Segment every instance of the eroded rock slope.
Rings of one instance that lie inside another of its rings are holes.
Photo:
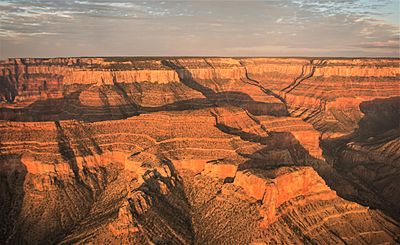
[[[400,197],[397,190],[400,178],[399,114],[400,110],[400,59],[220,58],[121,58],[8,59],[0,64],[0,189],[1,193],[0,242],[7,244],[107,244],[375,244],[395,244],[400,242]]]

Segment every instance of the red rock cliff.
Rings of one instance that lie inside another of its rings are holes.
[[[399,163],[400,59],[248,58],[113,58],[10,59],[0,63],[0,186],[2,207],[0,237],[2,243],[117,243],[132,244],[155,243],[186,244],[249,244],[257,242],[291,244],[365,244],[396,243],[400,229],[400,196],[396,194],[400,174]]]

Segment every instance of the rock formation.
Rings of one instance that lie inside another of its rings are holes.
[[[248,58],[143,58],[117,57],[103,58],[10,59],[0,63],[0,186],[1,195],[0,243],[9,244],[292,244],[395,244],[400,242],[400,195],[397,189],[400,183],[400,59]]]

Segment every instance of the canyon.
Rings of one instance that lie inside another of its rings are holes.
[[[400,93],[400,58],[274,58],[162,57],[118,57],[88,58],[14,58],[0,62],[0,187],[0,244],[296,244],[400,244]]]

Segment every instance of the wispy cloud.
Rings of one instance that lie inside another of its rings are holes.
[[[101,1],[97,0],[87,1],[56,1],[38,0],[34,1],[24,0],[0,0],[0,28],[3,33],[12,33],[7,37],[12,38],[26,36],[30,33],[47,33],[46,28],[51,25],[55,25],[61,22],[66,22],[81,21],[88,17],[101,19],[124,18],[131,19],[140,18],[174,16],[184,16],[188,14],[183,11],[178,11],[170,9],[165,4],[149,4],[145,2],[131,1]],[[22,30],[17,26],[22,25],[36,27],[31,29],[25,28]],[[14,35],[18,33],[21,35]]]
[[[96,9],[96,5],[98,8],[99,6],[103,7],[112,8],[108,11],[113,12],[110,10],[115,9],[119,11],[122,13],[124,12],[123,16],[128,14],[130,10],[131,11],[135,11],[146,15],[153,16],[163,16],[171,14],[169,10],[170,9],[165,8],[150,6],[146,5],[148,4],[143,2],[141,4],[137,3],[127,2],[114,2],[116,1],[111,2],[83,1],[74,1],[74,3],[78,5],[77,7],[87,6],[93,8],[91,9]]]
[[[2,56],[19,56],[40,54],[49,55],[130,55],[134,54],[147,55],[181,54],[186,55],[272,55],[280,54],[307,55],[334,55],[336,50],[338,55],[399,55],[398,47],[399,39],[399,2],[395,0],[292,0],[270,1],[203,1],[189,0],[183,1],[88,0],[53,1],[47,0],[0,0],[0,36]],[[42,48],[44,42],[49,45]]]

